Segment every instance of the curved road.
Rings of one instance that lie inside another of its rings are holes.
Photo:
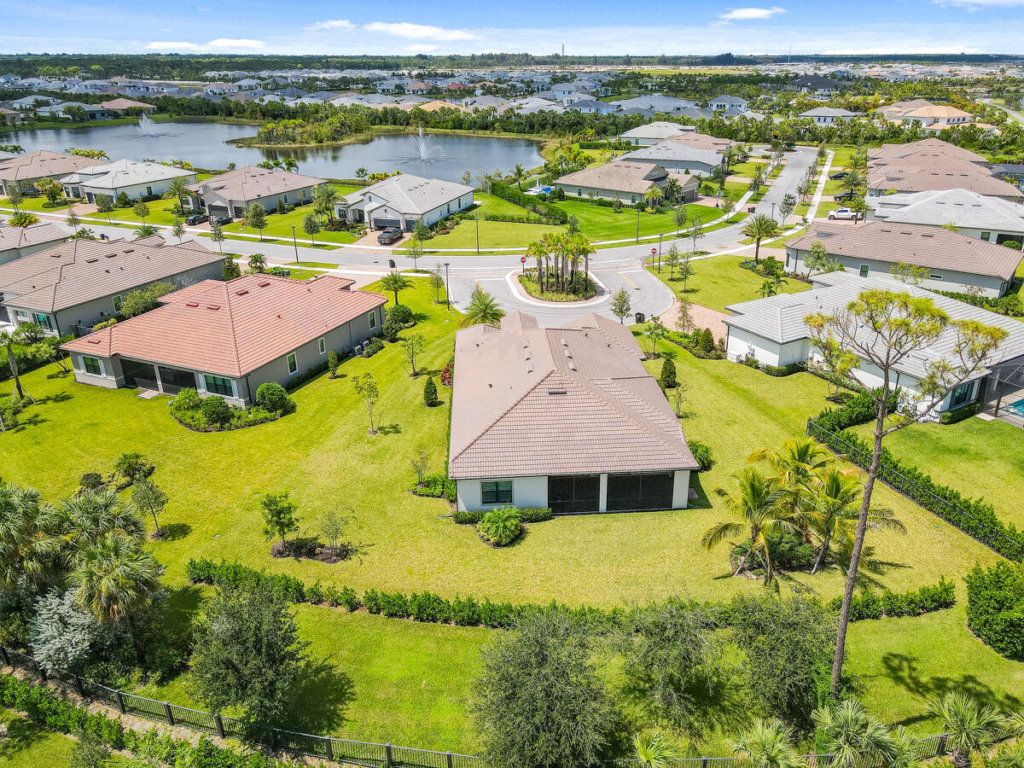
[[[664,313],[673,303],[672,291],[644,268],[644,259],[651,256],[652,240],[640,243],[600,249],[590,258],[591,271],[604,290],[591,302],[562,304],[542,303],[523,295],[513,275],[521,268],[520,255],[458,254],[427,255],[418,260],[418,267],[432,270],[438,264],[448,263],[450,295],[456,306],[464,306],[477,282],[495,296],[506,311],[523,311],[535,315],[543,326],[559,325],[591,311],[612,318],[610,296],[623,286],[631,293],[632,310],[650,316]],[[262,252],[272,263],[285,265],[296,260],[314,262],[337,264],[341,273],[368,282],[387,272],[392,258],[399,269],[411,269],[414,263],[408,257],[392,255],[386,251],[345,247],[329,251],[249,240],[225,240],[232,252],[244,255]],[[787,155],[787,163],[756,208],[757,213],[773,214],[786,194],[795,194],[800,182],[814,162],[817,150],[813,147],[799,147]],[[727,249],[742,239],[742,222],[709,233],[698,243],[701,250]],[[125,228],[96,225],[89,221],[89,228],[112,239],[126,237]],[[689,239],[665,238],[660,245],[665,252],[675,242],[683,251],[689,248]],[[209,239],[190,233],[184,236],[212,247]],[[63,218],[63,214],[41,214],[44,220]]]

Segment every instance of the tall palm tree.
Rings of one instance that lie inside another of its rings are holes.
[[[774,472],[773,478],[786,488],[808,483],[821,471],[832,465],[835,460],[828,449],[810,437],[798,437],[785,440],[779,448],[767,448],[755,451],[748,456],[748,463],[766,462]]]
[[[298,161],[291,157],[283,158],[283,166],[286,171],[293,172],[297,172],[298,168]]]
[[[802,516],[810,529],[819,538],[820,549],[811,573],[816,573],[824,564],[834,542],[841,542],[845,545],[852,544],[860,511],[863,487],[859,478],[840,468],[833,466],[820,471],[817,477],[806,483],[809,494],[806,499]],[[868,523],[871,528],[894,530],[906,534],[906,526],[887,510],[872,508],[869,512]]]
[[[652,208],[656,207],[657,203],[664,197],[664,193],[661,187],[656,184],[652,184],[648,190],[644,193],[644,197],[650,207]]]
[[[24,400],[34,404],[34,399],[24,388],[21,381],[18,361],[14,351],[14,345],[22,343],[25,337],[25,332],[20,326],[12,330],[6,330],[0,331],[0,344],[4,345],[9,369],[15,385],[12,394],[12,404]]]
[[[326,183],[313,187],[313,198],[316,209],[320,212],[327,214],[331,223],[333,223],[333,218],[334,208],[340,197],[340,193],[333,185]]]
[[[392,291],[394,295],[395,305],[399,306],[399,292],[407,289],[411,287],[409,279],[397,271],[391,271],[381,279],[381,285],[384,290]]]
[[[946,743],[951,753],[951,758],[955,768],[971,768],[971,756],[974,752],[987,750],[1003,732],[1006,720],[993,706],[980,704],[975,698],[963,692],[951,691],[941,698],[934,699],[927,704],[927,711],[941,720],[943,731],[948,734]]]
[[[833,764],[840,768],[852,768],[861,755],[883,761],[886,765],[895,752],[894,738],[881,723],[869,716],[858,701],[850,699],[837,704],[818,708],[811,714],[817,731],[826,741],[828,753],[833,755]]]
[[[673,201],[677,200],[681,189],[679,182],[676,178],[669,178],[666,183],[665,188],[665,196],[669,201]]]
[[[188,187],[188,183],[185,177],[176,177],[169,182],[166,190],[162,196],[165,199],[177,199],[179,208],[184,212],[183,198],[191,196]]]
[[[540,293],[544,295],[545,289],[544,261],[547,252],[542,242],[538,241],[529,244],[525,254],[528,259],[535,259],[537,264],[537,279]]]
[[[637,760],[643,768],[667,768],[679,758],[679,753],[660,730],[652,730],[634,736],[633,741],[634,754]]]
[[[589,277],[589,259],[596,251],[588,238],[581,233],[577,233],[570,237],[570,244],[578,266],[580,258],[584,263],[584,287],[586,287]]]
[[[717,522],[703,534],[702,545],[710,550],[731,536],[748,534],[751,541],[750,550],[741,557],[733,575],[739,574],[746,564],[747,558],[751,555],[760,560],[764,567],[766,584],[774,583],[774,572],[768,547],[767,537],[770,533],[787,530],[796,531],[797,527],[792,523],[792,516],[785,504],[786,493],[773,478],[766,477],[750,466],[733,476],[737,485],[737,492],[731,495],[722,487],[716,488],[716,494],[723,499],[725,508],[735,519]]]
[[[47,510],[48,549],[72,565],[74,559],[83,551],[111,533],[115,533],[139,540],[144,536],[144,525],[132,503],[121,498],[115,489],[98,489],[67,497]]]
[[[769,216],[763,213],[761,214],[756,214],[751,218],[743,229],[742,234],[747,237],[755,239],[755,264],[759,264],[759,252],[761,240],[772,237],[777,232],[778,226],[777,222]]]
[[[798,755],[792,744],[792,731],[776,719],[768,721],[756,719],[750,728],[739,736],[733,743],[733,752],[746,758],[750,768],[803,768],[807,763]]]
[[[542,236],[540,241],[546,251],[546,255],[545,259],[554,258],[554,268],[556,288],[557,288],[557,276],[559,273],[559,254],[560,244],[564,236],[558,233],[547,233]],[[550,277],[549,271],[545,270],[546,279]]]
[[[522,181],[528,177],[528,173],[521,164],[517,164],[511,173],[511,177],[516,183],[520,191],[522,190]]]
[[[470,301],[467,306],[465,316],[461,322],[462,327],[466,327],[478,324],[486,324],[497,325],[505,314],[492,295],[484,291],[478,283],[471,295]]]
[[[841,182],[841,186],[844,191],[851,192],[856,194],[863,185],[864,180],[861,174],[855,169],[849,169]]]
[[[42,544],[45,540],[44,516],[39,493],[33,489],[22,487],[12,483],[1,483],[0,488],[0,582],[7,586],[15,585],[23,573],[33,581],[41,579],[47,571],[46,564],[50,561]]]

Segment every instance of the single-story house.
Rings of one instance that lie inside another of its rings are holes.
[[[101,102],[99,106],[117,114],[122,115],[134,111],[146,112],[157,109],[155,106],[141,102],[125,98],[116,98],[108,101]]]
[[[884,144],[879,147],[870,147],[867,151],[868,165],[912,163],[923,157],[938,156],[975,164],[983,168],[987,168],[989,162],[987,158],[970,150],[954,145],[934,137],[930,137],[906,144]]]
[[[964,189],[982,195],[996,197],[1015,202],[1024,201],[1024,194],[1015,186],[996,177],[989,170],[976,165],[947,158],[919,158],[912,162],[868,167],[866,187],[868,197],[882,196],[894,190],[899,193],[923,192],[956,189]]]
[[[869,208],[867,221],[883,221],[895,224],[911,224],[938,227],[954,225],[959,233],[999,244],[1009,241],[1024,242],[1024,206],[996,197],[992,197],[961,189],[944,190],[888,195],[868,198]]]
[[[57,153],[47,150],[39,150],[34,152],[0,160],[0,187],[6,195],[16,185],[29,195],[35,195],[34,183],[43,178],[60,178],[81,169],[95,164],[95,158]]]
[[[52,223],[43,223],[25,227],[20,227],[0,225],[0,265],[16,260],[61,243],[68,238],[68,232],[57,225]]]
[[[336,205],[335,213],[338,218],[358,222],[366,222],[371,229],[381,229],[387,227],[400,227],[407,232],[411,232],[416,222],[422,219],[425,224],[429,225],[474,204],[474,187],[444,180],[420,177],[410,174],[399,174],[347,195]]]
[[[881,116],[891,121],[900,121],[906,113],[921,108],[925,108],[935,106],[933,103],[925,99],[918,98],[909,100],[899,101],[892,104],[879,107],[876,111],[876,115]]]
[[[224,257],[193,241],[173,245],[167,244],[158,235],[138,240],[72,240],[0,266],[0,296],[12,322],[18,325],[30,321],[38,323],[48,332],[59,336],[80,332],[119,313],[122,300],[131,291],[159,282],[182,286],[202,280],[219,278],[222,274]]]
[[[920,288],[904,284],[888,276],[861,277],[851,272],[834,272],[814,276],[812,290],[793,294],[784,294],[731,305],[726,308],[732,315],[723,321],[727,327],[727,354],[730,360],[741,361],[751,355],[763,364],[782,366],[793,364],[820,362],[820,356],[813,344],[805,318],[814,313],[833,313],[844,308],[864,291],[872,289],[909,293],[914,296],[929,299],[954,320],[973,320],[1005,329],[1008,335],[1000,345],[997,358],[974,379],[965,383],[949,394],[933,415],[965,405],[985,397],[986,379],[1005,371],[1017,370],[1024,361],[1024,323]],[[919,392],[920,382],[928,373],[930,364],[953,358],[956,335],[951,328],[928,347],[906,357],[896,366],[897,376],[893,384],[912,394]],[[863,361],[851,374],[864,386],[873,388],[881,385],[880,372],[870,363]]]
[[[0,125],[12,125],[21,123],[24,119],[22,113],[16,110],[0,107]]]
[[[458,509],[483,510],[507,505],[550,508],[557,514],[677,509],[688,505],[690,473],[698,468],[679,424],[656,380],[644,369],[642,352],[628,328],[594,313],[557,328],[540,328],[535,318],[518,312],[502,318],[500,326],[476,325],[457,332],[449,450],[449,475],[456,481]]]
[[[877,221],[854,226],[839,222],[814,221],[802,236],[787,242],[785,267],[789,272],[804,273],[809,271],[805,263],[813,245],[819,243],[849,271],[863,277],[889,274],[892,267],[898,263],[928,269],[928,277],[920,284],[929,289],[962,292],[976,290],[987,296],[1000,297],[1005,294],[1024,255],[1021,251],[941,228]]]
[[[656,163],[666,169],[694,175],[709,175],[715,167],[722,165],[724,158],[720,150],[698,148],[684,141],[689,138],[700,134],[688,134],[664,140],[656,144],[629,152],[612,161],[612,163],[625,162]]]
[[[77,102],[64,102],[38,108],[37,113],[42,116],[51,116],[70,119],[73,115],[67,111],[74,108],[83,110],[86,116],[89,121],[105,120],[118,116],[115,112],[104,108],[100,106]]]
[[[251,405],[261,383],[273,382],[286,386],[290,380],[326,362],[329,351],[342,355],[381,331],[384,295],[350,289],[354,281],[329,274],[305,281],[253,273],[228,282],[205,280],[162,297],[162,307],[72,341],[62,347],[71,354],[76,382],[110,388],[128,387],[149,389],[172,395],[186,387],[196,388],[201,396],[218,395],[234,405]]]
[[[205,210],[210,216],[222,216],[243,217],[245,208],[251,203],[259,203],[268,211],[275,209],[279,200],[286,205],[302,204],[312,202],[312,188],[328,182],[324,179],[283,171],[266,169],[258,166],[248,165],[190,185],[189,189],[193,196],[185,199],[186,207]]]
[[[812,93],[823,96],[829,96],[839,92],[844,84],[840,81],[817,75],[806,75],[795,80],[792,84],[797,91],[801,93]]]
[[[667,171],[664,167],[655,163],[622,160],[580,170],[556,179],[553,184],[568,195],[583,198],[592,197],[610,200],[618,199],[627,204],[634,204],[644,200],[644,196],[654,185],[665,191],[671,178],[679,184],[678,200],[692,202],[698,196],[700,181],[696,176]]]
[[[196,172],[152,162],[143,162],[125,159],[117,161],[89,166],[61,179],[65,196],[71,198],[84,198],[89,204],[94,203],[97,195],[106,195],[115,199],[123,192],[132,200],[163,195],[174,178],[183,178],[191,184],[196,181]]]
[[[571,99],[566,98],[563,102],[569,110],[579,112],[582,114],[600,114],[602,115],[614,113],[615,108],[606,102],[600,101],[589,98]]]
[[[638,109],[649,110],[653,113],[659,113],[672,114],[683,113],[696,107],[697,102],[690,100],[685,100],[669,96],[665,96],[659,93],[644,95],[609,102],[620,111]]]
[[[799,114],[799,118],[812,120],[816,124],[831,124],[855,118],[861,115],[841,108],[827,107],[817,107]]]
[[[655,121],[626,131],[621,134],[620,139],[636,146],[651,146],[665,139],[697,130],[694,126],[686,126],[664,121]]]
[[[723,95],[713,99],[709,102],[710,110],[723,112],[734,111],[744,112],[748,109],[748,101],[739,97]]]

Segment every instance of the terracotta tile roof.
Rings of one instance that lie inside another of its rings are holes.
[[[452,478],[533,476],[559,474],[695,469],[697,465],[687,446],[683,431],[654,378],[643,368],[641,351],[627,327],[592,314],[559,328],[541,329],[532,316],[516,313],[503,319],[500,327],[477,326],[459,331],[456,338],[456,374],[454,386],[449,469]]]
[[[125,292],[209,264],[220,262],[224,257],[208,250],[198,243],[191,241],[178,245],[165,244],[159,235],[135,241],[118,240],[106,241],[73,240],[0,266],[0,291],[10,296],[6,304],[44,312],[60,311],[93,300]]]
[[[699,149],[721,151],[730,146],[739,146],[739,142],[724,138],[715,137],[708,134],[703,134],[695,132],[686,132],[669,138],[668,141],[684,144],[692,148]]]
[[[947,156],[973,163],[986,163],[987,159],[980,155],[936,138],[928,138],[905,144],[885,144],[877,148],[869,148],[867,152],[869,163],[875,159],[886,158],[904,158],[926,151],[939,152]]]
[[[642,194],[648,191],[651,186],[665,183],[670,175],[684,185],[688,184],[693,177],[683,174],[670,174],[661,166],[654,163],[622,160],[584,169],[556,179],[555,183],[564,186],[576,186],[630,193]]]
[[[228,282],[206,281],[165,297],[162,307],[68,343],[64,349],[104,357],[116,355],[236,378],[243,376],[387,302],[386,297],[375,293],[348,290],[354,281],[329,274],[305,281],[259,274],[244,276]]]
[[[53,177],[66,175],[95,164],[95,158],[67,155],[46,150],[39,150],[28,154],[20,155],[0,161],[0,178],[9,181],[24,181],[46,177]]]
[[[1003,280],[1011,280],[1024,255],[1019,251],[938,227],[923,226],[874,221],[851,227],[840,223],[816,222],[811,224],[804,235],[786,243],[787,247],[809,251],[813,243],[820,241],[826,248],[829,254],[868,259],[890,263],[902,262],[907,264],[935,269],[946,269],[969,274],[995,276]]]
[[[117,98],[102,102],[98,106],[111,110],[146,109],[144,110],[156,109],[155,106],[145,103],[125,98]]]

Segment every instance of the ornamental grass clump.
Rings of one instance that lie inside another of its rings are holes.
[[[510,507],[503,507],[486,512],[478,525],[478,531],[484,541],[496,547],[503,547],[509,545],[519,537],[523,529],[522,520],[517,509]]]

